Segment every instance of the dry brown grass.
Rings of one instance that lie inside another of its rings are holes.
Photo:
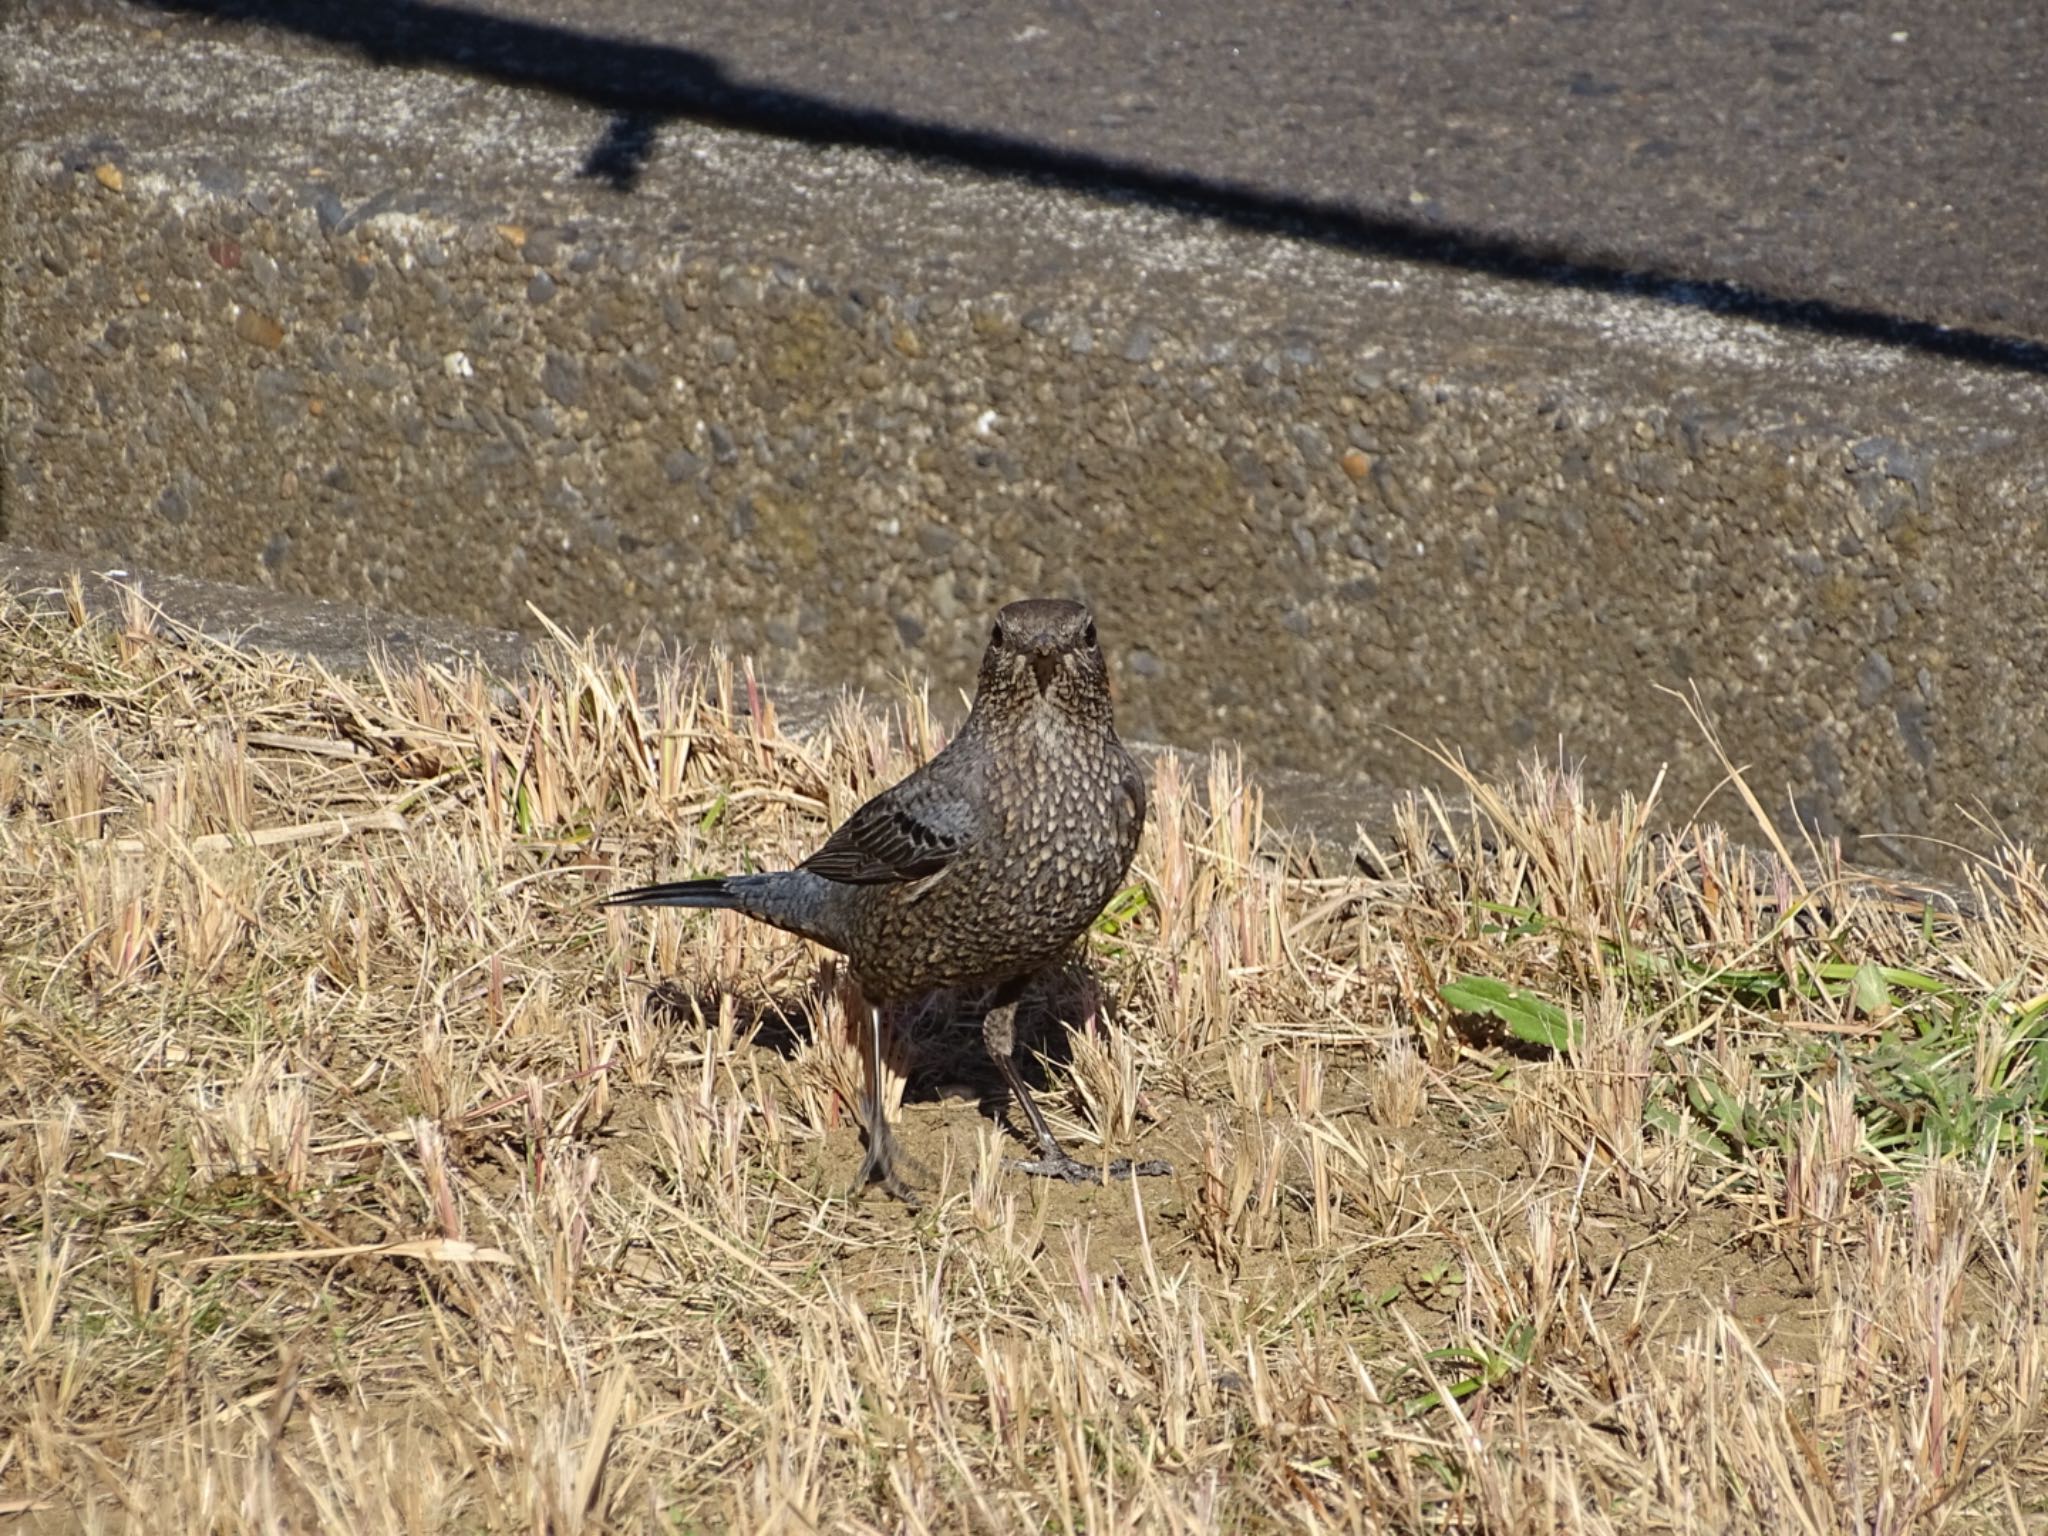
[[[922,1213],[846,1192],[859,1147],[848,1105],[859,1070],[840,1000],[803,944],[726,917],[604,915],[592,897],[631,877],[789,860],[936,740],[918,700],[793,741],[733,665],[643,666],[567,641],[525,680],[391,666],[352,681],[169,632],[138,598],[117,631],[87,623],[76,601],[0,599],[0,1508],[27,1530],[711,1530],[2041,1531],[2048,1505],[2041,1138],[2048,894],[2021,850],[1975,920],[1916,919],[1862,886],[1774,873],[1710,828],[1653,837],[1646,806],[1597,811],[1558,773],[1473,790],[1476,822],[1419,803],[1371,865],[1268,844],[1255,791],[1219,758],[1200,790],[1168,766],[1132,888],[1093,941],[1093,975],[1053,990],[1048,1105],[1076,1147],[1172,1158],[1176,1176],[1095,1190],[1040,1186],[1000,1167],[1019,1144],[949,1085],[984,1090],[970,1014],[897,1021],[905,1142],[939,1181]],[[1441,989],[1471,975],[1504,989],[1491,1015],[1454,1012]]]

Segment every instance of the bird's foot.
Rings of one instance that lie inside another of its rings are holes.
[[[906,1167],[920,1179],[929,1180],[929,1171],[915,1159],[895,1150],[893,1137],[886,1134],[869,1140],[867,1153],[850,1195],[858,1193],[872,1183],[880,1185],[884,1192],[912,1209],[920,1208],[921,1202],[915,1191],[898,1173],[898,1167]]]
[[[1169,1175],[1172,1171],[1171,1164],[1155,1159],[1135,1162],[1128,1158],[1115,1158],[1105,1165],[1082,1162],[1062,1150],[1055,1149],[1039,1158],[1030,1160],[1014,1159],[1006,1161],[1007,1168],[1036,1176],[1058,1178],[1070,1183],[1097,1183],[1109,1180]]]

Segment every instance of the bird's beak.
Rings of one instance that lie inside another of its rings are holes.
[[[1059,661],[1056,654],[1049,652],[1036,652],[1031,657],[1030,663],[1039,691],[1043,695],[1049,688],[1052,680],[1058,669]]]

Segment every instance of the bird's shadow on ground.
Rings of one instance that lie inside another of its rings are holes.
[[[732,1012],[734,1044],[768,1050],[787,1060],[793,1058],[813,1038],[815,1021],[829,993],[829,985],[821,978],[802,991],[779,993],[733,991],[710,986],[694,987],[669,979],[656,984],[649,991],[646,1009],[650,1020],[677,1033],[710,1033],[726,1008]]]
[[[905,1076],[904,1102],[911,1105],[972,1096],[985,1116],[1000,1121],[1027,1146],[1032,1141],[1020,1113],[1006,1118],[1010,1094],[983,1043],[982,1026],[994,989],[962,989],[939,992],[886,1010],[891,1064]],[[647,1006],[651,1018],[673,1032],[709,1032],[723,1009],[731,1009],[734,1045],[769,1051],[791,1061],[812,1042],[835,990],[846,984],[834,968],[827,964],[799,988],[743,993],[667,980],[652,987]],[[1040,974],[1020,1003],[1016,1019],[1018,1067],[1034,1093],[1045,1093],[1072,1062],[1073,1032],[1116,1016],[1116,1001],[1093,972],[1078,963],[1067,963]]]

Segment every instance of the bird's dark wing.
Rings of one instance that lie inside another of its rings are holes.
[[[826,879],[849,884],[881,884],[916,881],[939,872],[969,844],[979,827],[972,799],[952,787],[916,774],[867,802],[843,823],[817,852],[799,866]]]

